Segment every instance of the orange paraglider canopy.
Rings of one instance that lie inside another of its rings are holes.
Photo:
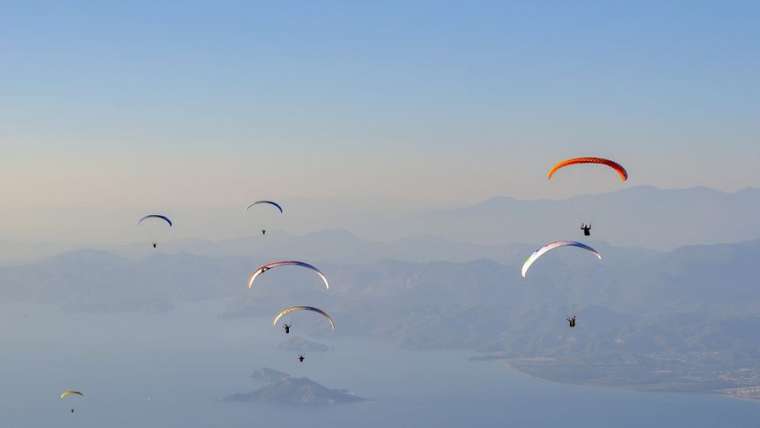
[[[561,161],[554,165],[547,174],[547,178],[550,180],[556,171],[567,166],[579,164],[599,164],[607,166],[615,170],[618,174],[622,181],[626,181],[628,178],[628,174],[625,168],[618,163],[608,159],[593,157],[580,157],[578,158],[574,158]]]

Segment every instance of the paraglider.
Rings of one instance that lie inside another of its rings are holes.
[[[282,325],[284,329],[286,334],[289,334],[290,332],[291,325],[290,325],[286,323]]]
[[[300,363],[304,363],[302,362],[306,359],[305,358],[303,355],[299,355],[298,359]]]
[[[164,215],[158,214],[150,214],[143,217],[138,221],[138,225],[142,224],[148,220],[154,221],[165,222],[171,228],[173,227],[173,223],[171,219]],[[157,242],[154,240],[152,244],[153,248],[157,248]]]
[[[582,224],[580,228],[583,231],[584,235],[585,236],[591,236],[591,226],[589,223],[588,225],[584,223],[585,224]]]
[[[278,210],[280,214],[284,214],[284,210],[280,204],[276,202],[268,200],[261,200],[254,202],[247,207],[246,210],[250,210],[253,207],[259,205],[268,205],[273,207]],[[265,228],[261,229],[262,236],[265,236],[267,232]]]
[[[60,399],[64,399],[70,397],[76,396],[80,397],[84,397],[84,393],[77,391],[68,389],[63,391],[60,395]]]
[[[143,217],[138,221],[138,224],[142,224],[145,221],[149,219],[155,219],[166,222],[170,227],[173,227],[173,222],[166,216],[158,214],[151,214]]]
[[[60,394],[59,398],[62,400],[71,397],[84,397],[83,393],[78,391],[67,389]],[[70,410],[71,414],[75,412],[74,408],[71,408]]]
[[[560,169],[568,166],[582,164],[598,164],[607,166],[613,169],[618,175],[622,181],[626,181],[628,178],[628,174],[625,168],[617,162],[607,159],[596,157],[581,157],[564,160],[559,162],[552,167],[547,174],[547,178],[551,180],[553,175]]]
[[[575,328],[576,324],[576,317],[574,313],[573,315],[572,315],[566,319],[568,321],[570,329],[571,328]]]
[[[276,202],[267,200],[261,200],[253,203],[248,206],[247,209],[249,209],[257,205],[264,204],[270,205],[276,208],[282,215],[284,212],[284,210],[281,205]]]
[[[528,271],[534,262],[548,252],[557,248],[569,246],[580,248],[591,252],[601,260],[602,258],[601,254],[591,247],[582,243],[575,241],[564,241],[554,241],[546,244],[532,253],[525,262],[522,267],[521,273],[523,278],[525,278]]]
[[[300,261],[289,260],[287,261],[277,261],[268,263],[259,267],[255,272],[250,275],[248,283],[248,288],[252,288],[255,280],[260,275],[275,267],[286,266],[300,266],[314,271],[322,280],[326,288],[329,289],[329,284],[325,275],[313,265]]]
[[[324,317],[328,321],[334,331],[335,325],[333,318],[328,314],[324,311],[318,308],[310,306],[292,306],[282,310],[275,315],[272,322],[273,326],[276,326],[278,321],[284,316],[291,313],[299,311],[309,311],[317,313]]]

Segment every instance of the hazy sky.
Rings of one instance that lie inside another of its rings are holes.
[[[393,210],[464,204],[493,196],[556,197],[621,187],[607,172],[571,173],[549,186],[543,175],[554,161],[567,156],[595,154],[617,158],[631,170],[630,185],[649,184],[665,187],[704,185],[727,190],[760,185],[756,172],[760,157],[760,5],[756,2],[510,2],[367,2],[345,1],[295,2],[75,2],[3,2],[0,17],[0,187],[3,197],[1,235],[15,239],[116,238],[107,219],[127,224],[144,211],[205,212],[211,224],[218,213],[239,210],[249,199],[263,197],[291,200],[328,199],[345,206]]]

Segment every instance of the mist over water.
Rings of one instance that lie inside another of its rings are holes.
[[[331,351],[307,353],[306,363],[298,364],[295,353],[276,350],[284,335],[264,318],[221,320],[218,315],[225,301],[184,304],[168,314],[70,314],[45,305],[1,305],[0,312],[4,343],[0,361],[0,375],[7,387],[0,390],[0,409],[4,426],[31,427],[45,426],[98,427],[244,427],[269,425],[330,427],[343,426],[427,426],[450,427],[475,426],[597,427],[684,426],[693,427],[738,426],[760,417],[760,404],[709,396],[633,392],[614,389],[554,384],[518,373],[498,361],[468,362],[471,353],[458,351],[402,351],[387,343],[356,338],[321,336],[315,339],[330,346]],[[223,396],[256,388],[249,376],[255,370],[266,366],[299,377],[306,376],[330,388],[345,388],[369,401],[321,408],[296,408],[272,405],[221,402]],[[78,388],[86,394],[83,399],[58,400],[57,394],[65,388]]]

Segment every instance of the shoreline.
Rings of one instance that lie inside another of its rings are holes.
[[[526,365],[530,366],[531,364],[553,366],[552,363],[557,362],[557,358],[545,357],[517,358],[495,355],[470,357],[471,362],[501,361],[507,367],[531,378],[543,381],[560,384],[582,386],[610,388],[641,392],[656,392],[672,394],[692,394],[716,396],[734,400],[746,401],[760,404],[760,385],[728,387],[715,389],[708,388],[700,389],[698,384],[684,384],[680,387],[668,382],[643,384],[619,383],[614,383],[584,380],[573,381],[560,379],[550,376],[543,375],[534,370],[527,369]]]

